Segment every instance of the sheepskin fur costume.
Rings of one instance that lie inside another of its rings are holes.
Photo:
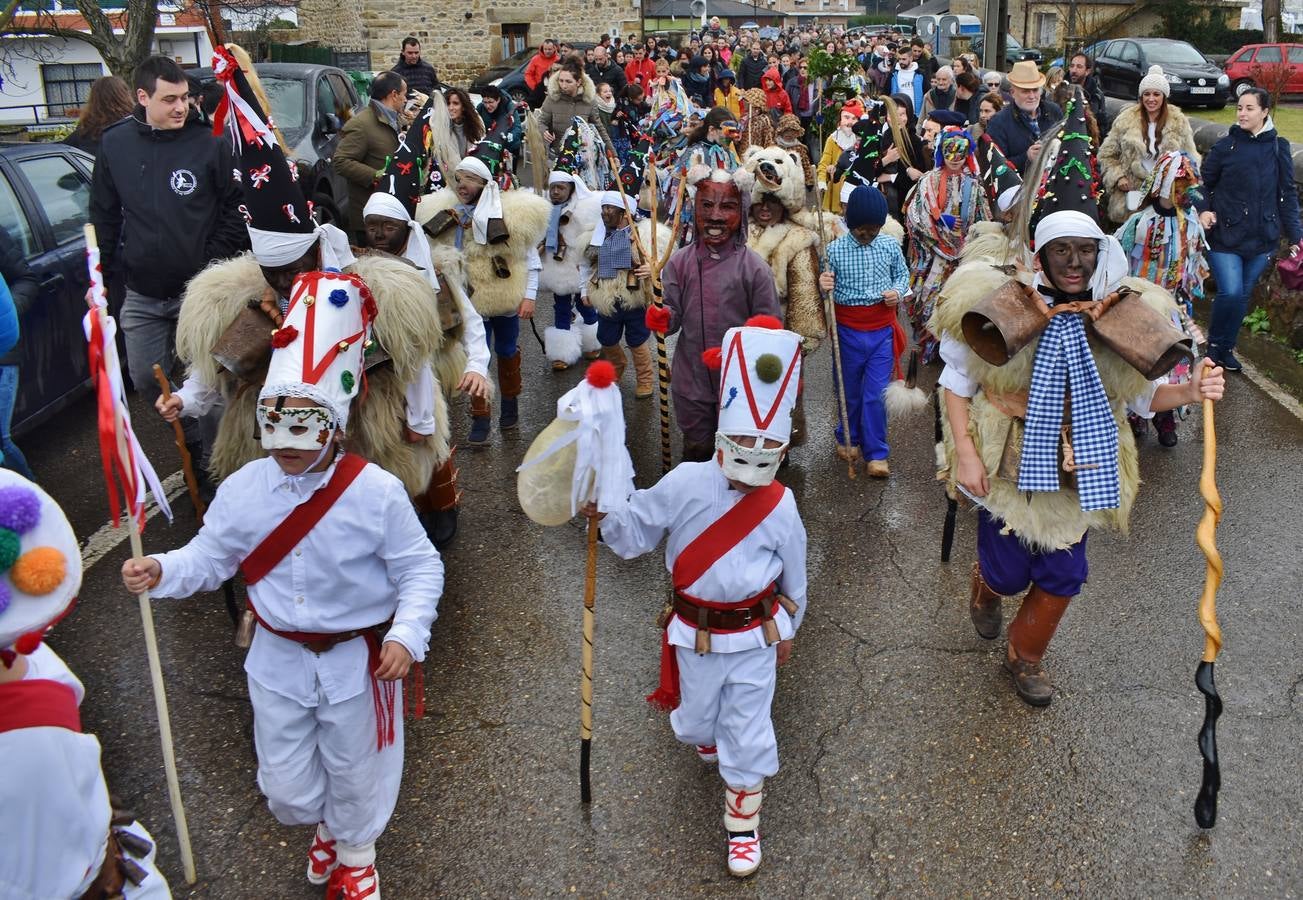
[[[803,337],[803,349],[807,352],[815,351],[826,334],[824,307],[818,285],[819,263],[819,239],[815,232],[789,219],[764,228],[752,221],[749,226],[747,246],[763,259],[773,272],[776,290],[784,309],[785,326]]]
[[[539,276],[539,288],[563,295],[581,293],[582,284],[578,268],[600,218],[600,195],[591,194],[573,202],[563,215],[559,228],[559,234],[564,247],[563,260],[557,261],[545,247],[540,246],[539,251],[542,267]]]
[[[600,315],[610,316],[615,314],[615,304],[618,300],[625,309],[644,307],[649,301],[651,285],[644,290],[628,291],[626,275],[622,273],[612,278],[599,278],[597,272],[597,247],[589,247],[587,253],[592,275],[589,282],[588,295],[589,302]],[[664,255],[670,246],[672,230],[664,224],[656,223],[656,250]],[[637,223],[636,229],[642,245],[648,253],[652,253],[652,223],[648,218]],[[638,261],[636,244],[634,248],[635,268]]]
[[[1141,483],[1135,441],[1126,421],[1126,402],[1142,394],[1149,384],[1145,377],[1092,337],[1091,349],[1119,431],[1119,463],[1121,498],[1119,508],[1088,513],[1081,511],[1076,491],[1066,487],[1056,492],[1019,492],[1016,482],[997,475],[1008,441],[1021,441],[1021,422],[999,410],[989,397],[1025,396],[1031,384],[1032,367],[1039,341],[1037,337],[1001,368],[990,365],[971,352],[967,358],[968,374],[982,386],[969,404],[969,430],[990,479],[990,493],[983,499],[989,509],[1031,549],[1046,552],[1067,548],[1079,540],[1088,528],[1110,528],[1125,533],[1130,511]],[[980,258],[961,264],[947,281],[928,327],[934,334],[962,340],[961,317],[1011,278],[1003,270]],[[1167,318],[1175,311],[1175,303],[1170,293],[1142,279],[1124,278],[1121,284],[1139,292],[1144,302]],[[950,476],[949,488],[953,493],[953,476],[957,469],[954,440],[948,416],[943,416],[945,467]]]
[[[810,153],[803,140],[805,130],[796,114],[788,113],[780,117],[775,130],[775,145],[792,155],[800,166],[806,190],[812,189],[815,184],[815,172],[811,162]]]

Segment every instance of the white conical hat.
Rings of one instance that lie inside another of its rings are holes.
[[[722,370],[717,431],[721,434],[764,437],[786,443],[790,440],[792,419],[801,377],[801,336],[782,328],[778,320],[767,316],[757,316],[748,321],[748,325],[729,329],[725,334],[721,349]]]
[[[82,569],[78,543],[70,525],[58,504],[38,486],[8,470],[0,469],[0,563],[3,567],[0,577],[0,649],[10,647],[24,635],[39,634],[69,609],[81,585]]]
[[[272,334],[273,351],[266,379],[258,398],[305,397],[330,410],[334,415],[341,430],[346,427],[351,401],[358,393],[363,375],[363,353],[372,346],[370,334],[376,311],[375,300],[359,276],[332,272],[309,272],[295,280],[283,325]]]

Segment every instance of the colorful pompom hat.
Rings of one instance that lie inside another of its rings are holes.
[[[801,379],[801,336],[784,329],[778,319],[768,316],[757,316],[749,319],[746,326],[730,328],[724,336],[721,351],[722,370],[717,432],[724,435],[764,437],[786,444],[790,439],[793,413]]]
[[[68,612],[77,596],[82,580],[81,558],[77,540],[65,515],[56,502],[37,485],[8,470],[0,469],[0,570],[4,571],[0,585],[0,651],[9,661],[13,652],[27,654],[35,651],[47,629]]]

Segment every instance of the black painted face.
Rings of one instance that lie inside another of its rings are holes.
[[[300,275],[315,271],[319,266],[319,256],[318,249],[315,244],[310,250],[297,260],[284,266],[274,267],[259,266],[268,285],[272,287],[282,297],[288,297],[292,288],[294,280]]]
[[[560,182],[549,184],[548,189],[549,198],[553,205],[558,205],[563,204],[569,200],[574,190],[574,186],[572,183]]]
[[[1051,285],[1066,294],[1073,295],[1087,292],[1098,262],[1099,241],[1093,238],[1081,237],[1065,237],[1050,241],[1038,254],[1046,277]]]
[[[759,201],[752,204],[750,211],[752,220],[763,227],[780,223],[785,219],[786,211],[781,202],[773,194],[765,194]]]
[[[399,256],[405,248],[410,233],[407,223],[387,216],[373,214],[365,216],[364,223],[368,247],[382,250]]]
[[[604,205],[601,208],[601,216],[604,226],[610,231],[624,227],[628,222],[627,213],[623,208]]]

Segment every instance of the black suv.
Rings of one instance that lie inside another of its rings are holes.
[[[336,223],[347,232],[347,182],[336,173],[331,163],[343,124],[364,105],[351,79],[343,70],[331,66],[295,63],[258,63],[254,66],[272,107],[271,115],[288,145],[287,156],[296,163],[304,195],[314,203],[319,221]],[[214,77],[210,67],[189,70],[200,82],[211,82]]]

